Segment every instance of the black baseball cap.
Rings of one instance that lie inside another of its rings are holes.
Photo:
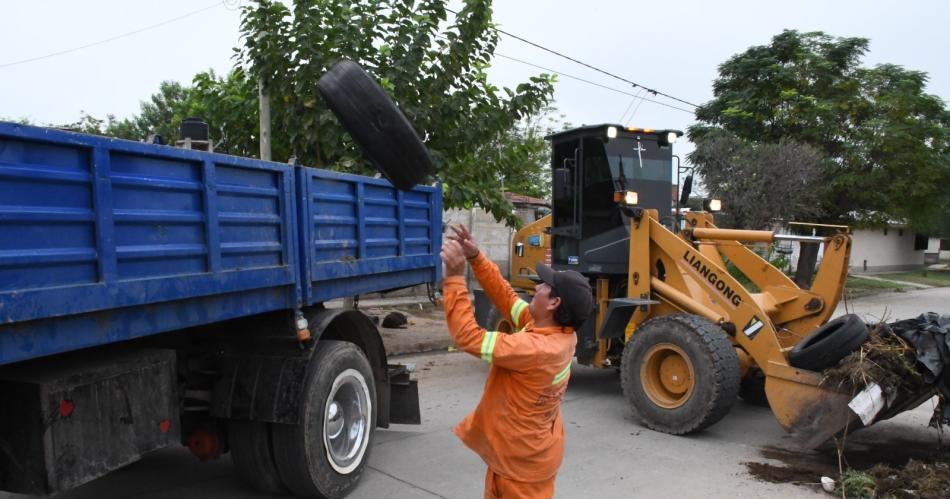
[[[558,271],[547,265],[539,262],[536,266],[537,277],[531,280],[547,283],[561,300],[561,305],[569,314],[571,318],[571,323],[565,325],[570,325],[577,329],[590,315],[593,310],[593,297],[588,279],[578,272],[571,270]]]

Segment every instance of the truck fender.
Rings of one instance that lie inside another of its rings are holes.
[[[382,339],[374,323],[361,311],[349,309],[305,309],[311,335],[311,347],[301,349],[296,345],[264,346],[253,351],[221,355],[219,367],[219,376],[213,387],[211,415],[222,418],[298,425],[303,382],[314,346],[320,340],[339,340],[354,343],[366,354],[372,369],[377,389],[377,426],[388,427],[390,420],[390,371]]]

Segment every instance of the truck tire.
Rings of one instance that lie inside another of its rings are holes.
[[[858,316],[854,314],[847,314],[825,324],[803,339],[788,353],[788,361],[791,366],[812,371],[820,371],[835,365],[842,359],[857,349],[867,338],[869,333],[866,323]]]
[[[351,342],[323,340],[318,343],[311,359],[301,395],[301,423],[294,425],[272,425],[274,451],[278,470],[285,485],[296,496],[310,498],[340,498],[345,496],[356,486],[368,459],[376,418],[376,391],[370,364],[362,351]]]
[[[409,121],[379,84],[355,62],[344,59],[335,64],[317,83],[317,87],[329,107],[375,167],[398,189],[409,190],[433,171],[433,163],[429,152]]]
[[[699,315],[678,314],[654,318],[640,325],[624,348],[621,364],[621,383],[624,394],[633,409],[647,426],[655,430],[672,434],[687,434],[703,430],[725,416],[737,399],[740,383],[740,366],[734,347],[724,331]]]
[[[745,402],[751,405],[763,407],[769,407],[769,405],[765,390],[765,374],[761,370],[756,368],[744,378],[743,377],[740,383],[739,397]]]
[[[239,421],[233,420],[229,422],[228,431],[230,450],[235,469],[240,480],[257,491],[274,495],[286,495],[288,491],[279,475],[274,458],[270,424],[256,421]]]

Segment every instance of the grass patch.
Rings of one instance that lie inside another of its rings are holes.
[[[894,273],[883,274],[879,277],[886,279],[890,279],[934,286],[945,287],[950,285],[950,271],[942,270],[929,270],[925,271],[921,271]]]
[[[904,291],[907,287],[898,283],[863,278],[852,276],[848,276],[845,285],[846,289],[854,291],[885,290]]]

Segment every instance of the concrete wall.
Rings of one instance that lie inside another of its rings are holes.
[[[850,264],[852,272],[871,272],[916,269],[921,267],[924,263],[924,250],[914,250],[915,233],[910,230],[895,228],[883,229],[859,229],[854,231],[853,242]]]
[[[481,251],[498,265],[504,275],[508,275],[511,239],[515,231],[507,226],[502,222],[497,222],[491,214],[479,208],[464,210],[457,209],[447,210],[443,213],[443,222],[446,232],[443,237],[451,232],[447,224],[454,223],[460,223],[468,228],[478,243]]]

